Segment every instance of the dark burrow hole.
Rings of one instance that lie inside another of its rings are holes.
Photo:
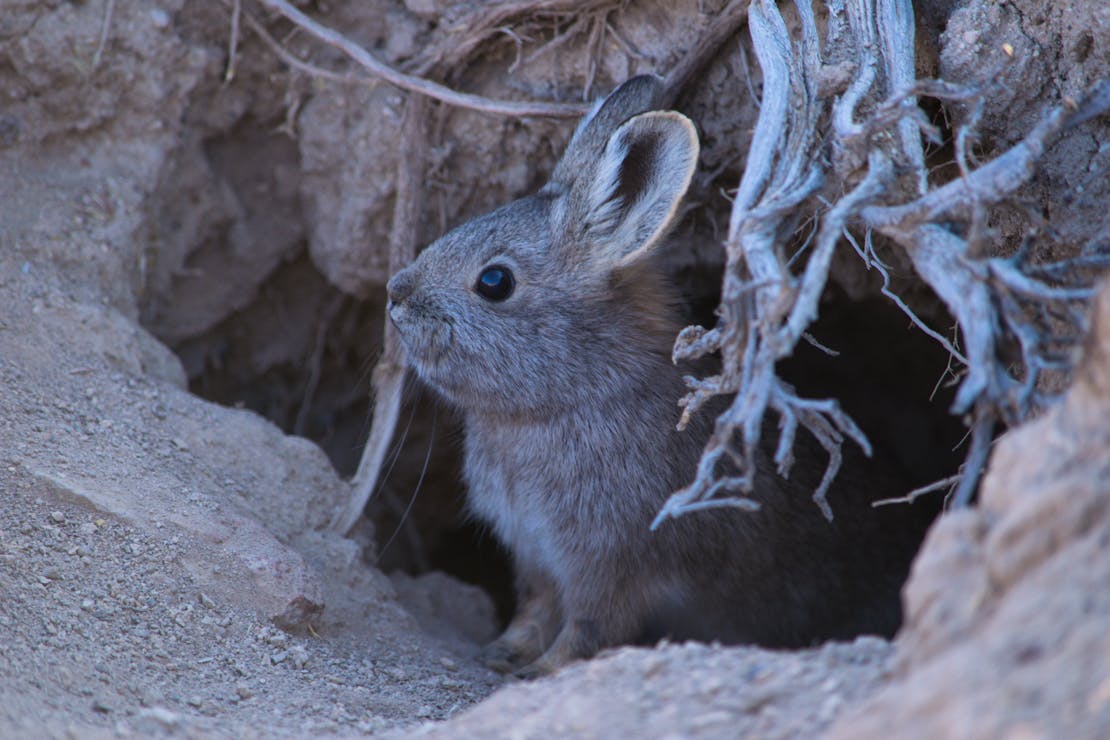
[[[175,347],[186,363],[192,392],[219,403],[253,409],[286,430],[313,439],[324,449],[341,475],[352,476],[370,425],[369,378],[376,357],[383,307],[380,302],[340,297],[304,256],[280,266],[263,287],[260,299],[204,335]],[[812,335],[823,345],[839,353],[835,358],[804,341],[779,372],[807,398],[837,397],[868,436],[879,454],[897,459],[914,485],[924,485],[953,474],[962,459],[964,426],[947,412],[953,388],[943,381],[948,360],[943,348],[915,327],[891,301],[877,294],[876,276],[853,267],[865,286],[853,299],[834,281],[826,292]],[[386,464],[388,476],[366,510],[375,526],[380,569],[417,574],[437,569],[484,588],[493,597],[501,623],[508,621],[514,605],[510,562],[505,552],[485,529],[467,520],[463,512],[464,490],[460,477],[461,426],[454,412],[415,380],[408,381],[394,445]],[[915,305],[938,330],[952,324],[931,295],[918,295]],[[299,305],[307,315],[289,322],[280,332],[273,327],[273,305]],[[704,298],[694,306],[702,321],[712,321],[713,297]],[[933,493],[917,505],[937,508],[944,493]],[[680,274],[683,285],[705,279]],[[262,358],[284,358],[266,365]]]

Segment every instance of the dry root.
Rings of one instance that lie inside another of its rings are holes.
[[[963,374],[951,412],[967,416],[971,427],[969,451],[960,476],[911,493],[905,501],[927,490],[954,485],[951,501],[959,507],[971,501],[997,423],[1017,424],[1055,400],[1041,390],[1044,372],[1071,369],[1071,349],[1085,330],[1085,305],[1092,295],[1092,272],[1110,265],[1109,245],[1094,245],[1076,258],[1046,265],[1029,265],[1030,240],[1010,259],[976,257],[996,250],[976,248],[983,239],[987,207],[1000,202],[1028,180],[1051,138],[1064,128],[1110,109],[1110,84],[1104,84],[1084,101],[1053,109],[1023,141],[989,163],[971,170],[967,152],[981,108],[981,95],[937,81],[914,82],[913,19],[910,0],[851,0],[830,3],[825,49],[820,48],[811,2],[795,2],[802,33],[793,41],[774,1],[755,0],[749,10],[750,35],[764,75],[760,115],[731,213],[719,324],[713,330],[689,326],[675,342],[675,360],[689,359],[720,350],[723,372],[710,378],[689,378],[680,428],[713,396],[735,394],[732,404],[719,417],[692,485],[672,496],[655,521],[715,505],[757,507],[753,479],[763,417],[772,409],[782,420],[774,461],[785,476],[799,424],[813,434],[829,454],[828,467],[813,497],[828,518],[833,514],[824,496],[839,467],[845,436],[869,451],[867,439],[834,400],[805,400],[775,375],[775,362],[791,354],[815,317],[834,249],[846,240],[883,279],[883,292],[950,353]],[[916,272],[948,307],[962,335],[962,352],[918,318],[890,288],[888,272],[871,246],[874,231],[903,247]],[[954,139],[960,177],[945,185],[932,186],[924,161],[922,136],[937,137],[915,100],[922,94],[965,105],[967,114]],[[816,237],[803,271],[795,275],[781,247],[796,230],[799,204],[822,203]],[[820,96],[822,60],[850,60],[856,71],[845,91],[830,102]],[[863,231],[863,246],[849,231]],[[844,193],[839,183],[855,183]]]
[[[910,0],[830,0],[823,48],[810,1],[794,1],[800,32],[792,37],[775,1],[732,0],[706,37],[697,41],[666,79],[669,102],[716,50],[747,20],[763,79],[760,113],[730,217],[719,324],[714,328],[688,327],[675,342],[675,361],[720,352],[723,370],[710,378],[689,378],[680,428],[713,397],[735,394],[730,407],[719,416],[692,485],[672,496],[655,521],[711,506],[759,507],[752,490],[756,451],[768,410],[781,419],[774,460],[781,474],[788,474],[798,427],[811,432],[830,456],[813,498],[829,518],[833,517],[825,495],[840,466],[842,444],[848,438],[869,453],[868,439],[833,399],[805,399],[776,375],[776,362],[790,355],[815,319],[835,248],[847,243],[883,278],[883,293],[950,354],[961,381],[952,410],[970,421],[970,445],[962,474],[908,495],[952,485],[951,501],[960,506],[971,500],[997,425],[1016,425],[1054,401],[1042,380],[1046,373],[1071,371],[1074,344],[1083,333],[1094,272],[1110,265],[1110,244],[1092,245],[1075,258],[1052,264],[1031,263],[1032,242],[1049,233],[1042,227],[1011,258],[985,257],[987,208],[1004,201],[1029,178],[1053,136],[1110,108],[1110,83],[1083,100],[1055,108],[1017,145],[983,166],[971,167],[969,149],[981,113],[983,94],[939,81],[915,81],[913,13]],[[258,1],[359,64],[363,76],[319,68],[285,50],[237,0],[223,0],[233,11],[228,74],[233,74],[240,16],[284,62],[303,72],[340,82],[389,82],[414,94],[494,114],[520,116],[576,116],[585,109],[579,104],[488,100],[435,82],[494,44],[512,43],[522,55],[525,43],[543,35],[551,39],[529,52],[533,57],[583,33],[595,53],[608,33],[621,40],[608,20],[623,4],[618,0],[522,0],[474,5],[444,22],[448,32],[402,72],[389,67],[338,32],[318,24],[285,0]],[[355,481],[360,492],[334,525],[344,531],[356,519],[375,481],[396,420],[403,376],[401,359],[387,329],[385,358],[375,374],[377,401],[371,438]],[[902,246],[920,279],[929,285],[955,318],[961,340],[958,345],[924,323],[891,288],[888,271],[873,249],[875,233]],[[924,95],[963,110],[953,141],[959,176],[943,185],[930,182],[921,139],[940,137],[916,103]],[[406,225],[416,193],[399,193],[390,264],[397,270],[412,256],[414,236]],[[783,251],[798,229],[800,216],[818,213],[803,267],[798,273]],[[419,175],[413,156],[398,175],[402,183]],[[736,94],[745,95],[745,82],[738,79]],[[582,95],[590,96],[591,72]],[[846,85],[835,83],[851,69]]]

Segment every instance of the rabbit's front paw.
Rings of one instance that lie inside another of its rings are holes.
[[[480,656],[484,664],[492,670],[505,674],[512,673],[536,660],[544,651],[545,644],[542,638],[542,631],[537,624],[516,622],[497,639],[483,648]]]
[[[532,680],[553,674],[558,667],[551,665],[546,661],[541,659],[533,662],[513,672],[514,677],[524,680]]]
[[[512,673],[529,662],[527,656],[523,655],[518,647],[499,639],[487,645],[481,650],[480,659],[486,667],[499,673],[506,674]]]
[[[551,621],[551,616],[554,612],[544,600],[533,599],[528,602],[501,636],[483,648],[480,657],[487,667],[498,672],[508,674],[530,664],[542,655],[550,643],[554,632],[559,628]]]
[[[552,674],[561,667],[575,661],[592,657],[603,646],[598,636],[598,624],[595,620],[585,619],[576,619],[568,622],[561,631],[551,646],[537,659],[514,671],[514,675],[523,679],[533,679]]]

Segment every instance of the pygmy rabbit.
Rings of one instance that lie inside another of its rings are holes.
[[[892,633],[900,621],[898,591],[920,534],[880,519],[859,491],[867,489],[843,474],[830,496],[836,519],[828,523],[810,498],[825,460],[802,448],[791,480],[779,478],[762,458],[755,495],[762,505],[757,513],[724,509],[688,514],[650,531],[651,522],[670,493],[690,483],[713,418],[705,412],[684,432],[675,431],[676,402],[685,392],[682,374],[669,359],[678,324],[674,296],[652,259],[694,174],[700,146],[693,123],[677,112],[656,110],[661,84],[646,75],[623,83],[582,121],[547,185],[535,194],[465,223],[437,240],[388,282],[389,311],[415,372],[466,415],[465,470],[469,508],[511,550],[520,606],[508,629],[483,652],[488,666],[536,676],[609,646],[664,637],[793,646],[866,632]]]

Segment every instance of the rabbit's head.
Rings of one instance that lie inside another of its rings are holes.
[[[556,413],[598,392],[617,391],[630,372],[668,352],[673,336],[669,293],[650,267],[652,251],[667,230],[694,171],[699,149],[694,125],[678,112],[655,110],[661,87],[656,77],[638,77],[627,81],[595,107],[579,126],[549,183],[538,192],[457,227],[426,248],[412,265],[397,273],[388,284],[390,316],[398,330],[411,364],[424,380],[467,410],[514,416]]]

